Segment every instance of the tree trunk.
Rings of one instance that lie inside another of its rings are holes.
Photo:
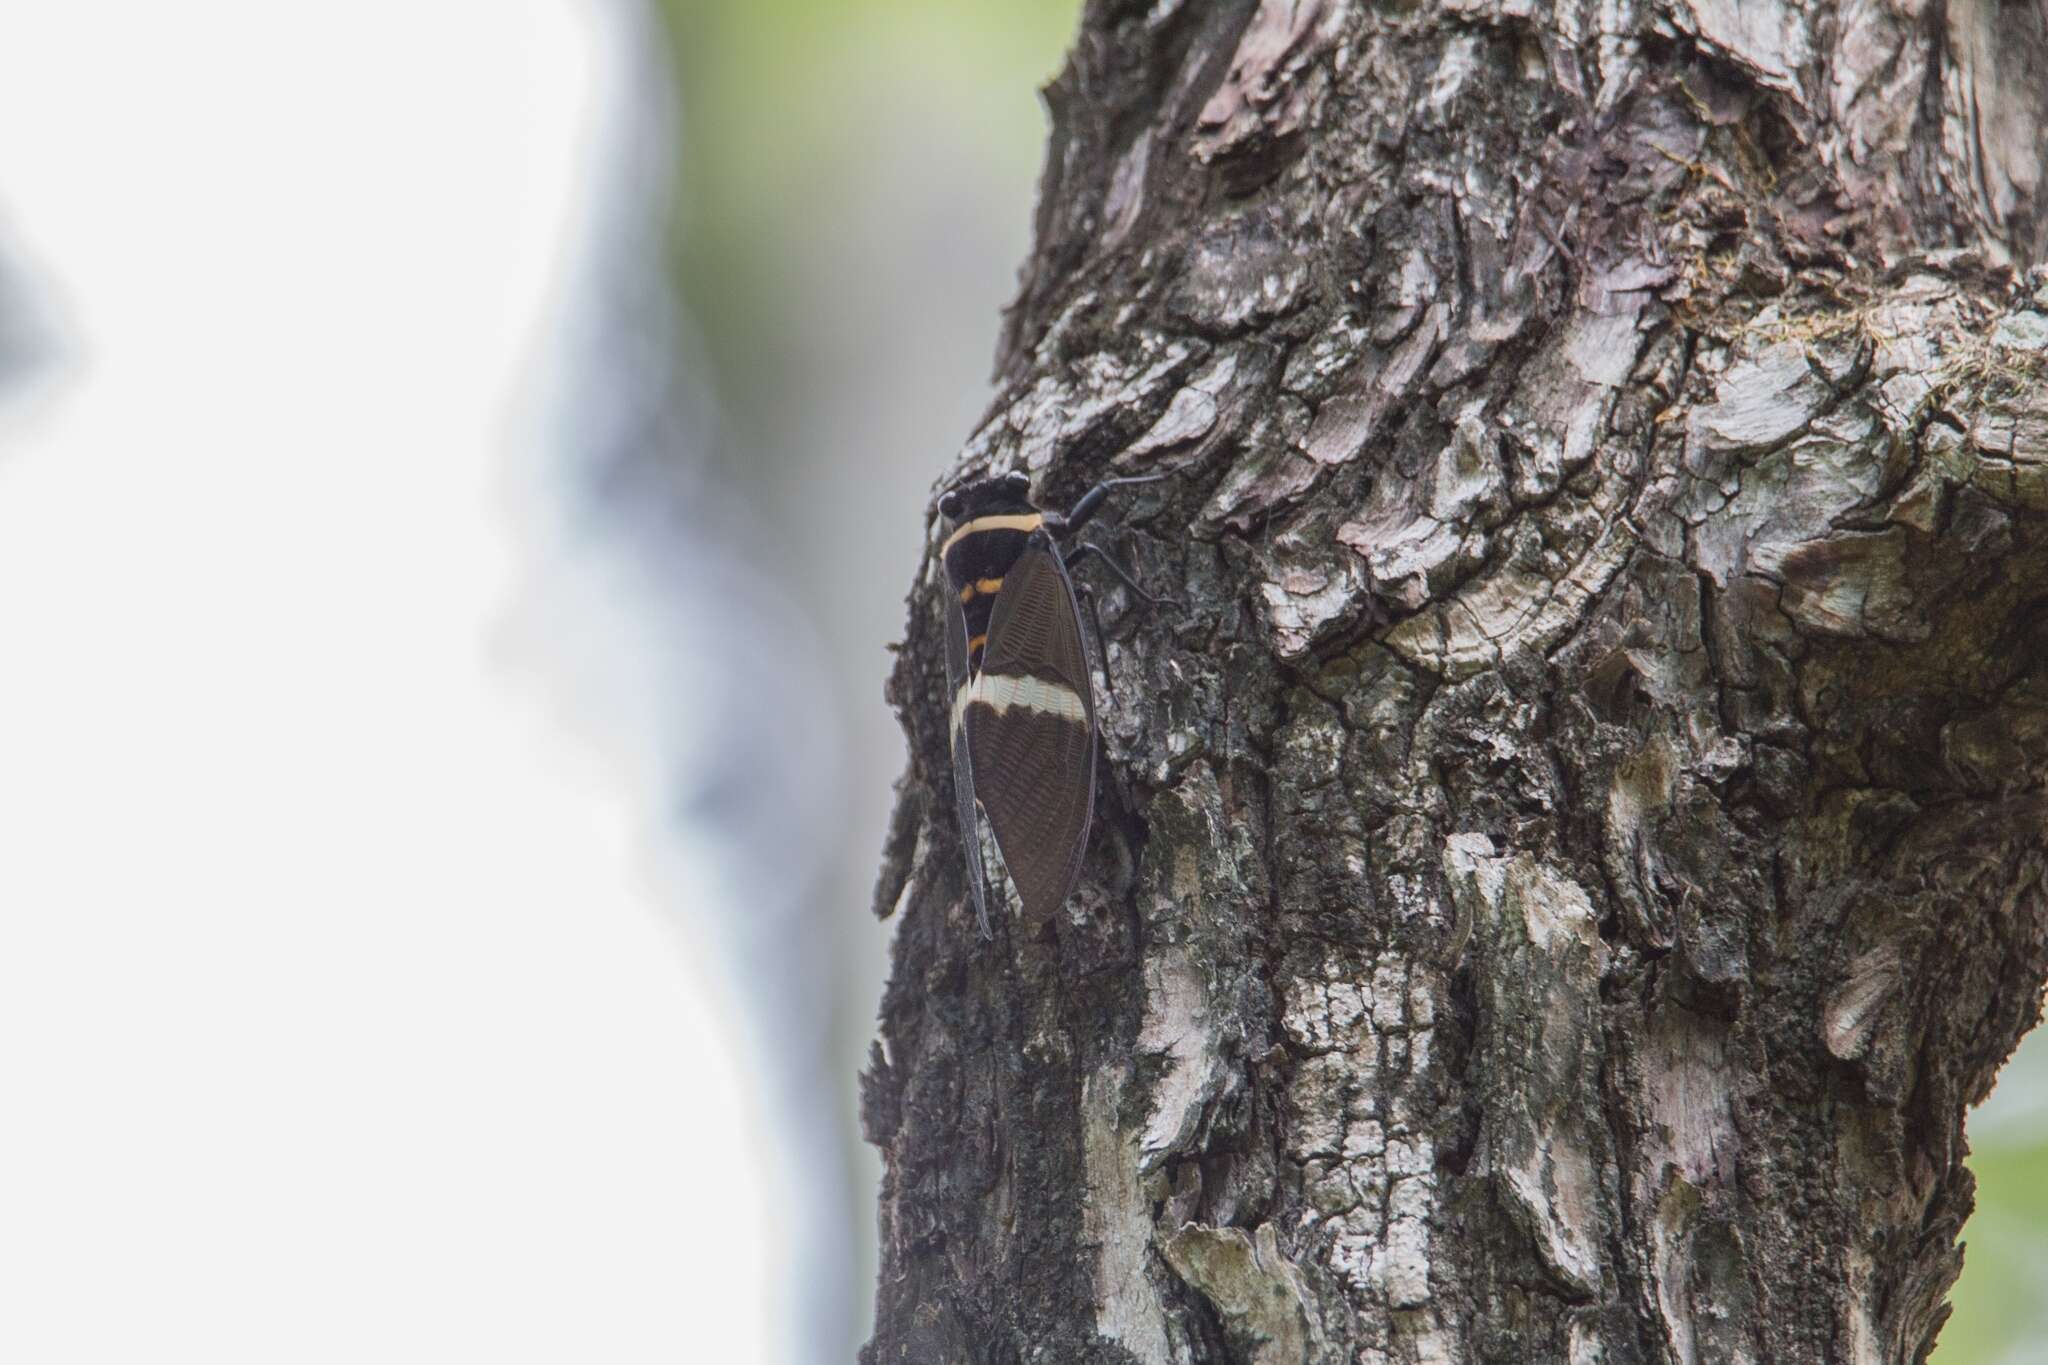
[[[1187,603],[1141,613],[1109,594],[1097,824],[1081,888],[1049,923],[1001,915],[994,943],[977,939],[951,812],[940,583],[929,552],[890,689],[912,748],[877,902],[903,914],[863,1116],[886,1160],[875,1362],[1910,1362],[1932,1349],[1972,1199],[1962,1121],[2037,1012],[2048,959],[2043,839],[2048,793],[2048,284],[2030,268],[2048,254],[2048,12],[2034,0],[1799,4],[1776,0],[1631,0],[1568,7],[1464,0],[1429,9],[1331,0],[1094,0],[1059,80],[1036,245],[1000,351],[1000,395],[955,472],[1028,467],[1049,506],[1109,473],[1176,472],[1123,500],[1105,531],[1148,586]]]

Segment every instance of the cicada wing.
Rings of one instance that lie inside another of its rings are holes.
[[[964,727],[969,693],[973,680],[968,667],[968,643],[963,608],[957,603],[947,603],[947,665],[950,693],[949,737],[953,766],[955,803],[960,839],[966,864],[966,876],[976,908],[978,922],[983,938],[992,937],[987,907],[988,892],[982,856],[972,754]]]
[[[986,645],[964,709],[967,749],[980,783],[977,794],[1029,919],[1037,920],[1058,911],[1078,879],[1093,813],[1095,722],[1081,623],[1073,588],[1050,535],[1036,533],[1005,576],[991,616]]]

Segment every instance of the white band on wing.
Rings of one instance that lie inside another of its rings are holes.
[[[1075,690],[1062,683],[1029,676],[982,673],[956,693],[951,722],[956,733],[963,724],[966,707],[978,702],[1001,714],[1012,707],[1086,724],[1088,717],[1084,700]]]

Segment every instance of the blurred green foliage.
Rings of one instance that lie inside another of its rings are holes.
[[[2048,1361],[2048,1263],[2043,1257],[2044,1240],[2048,1240],[2048,1136],[2031,1142],[1988,1143],[1969,1161],[1979,1180],[1979,1209],[1966,1228],[1966,1271],[1952,1295],[1955,1311],[1933,1358],[1943,1364],[2016,1365]]]
[[[2025,1040],[2002,1076],[1998,1092],[1971,1119],[1968,1131],[1972,1152],[1967,1162],[1977,1179],[1977,1209],[1964,1230],[1965,1269],[1952,1294],[1954,1311],[1931,1358],[1935,1365],[2048,1365],[2048,1031],[2038,1030]]]
[[[743,429],[759,423],[810,370],[799,353],[816,330],[892,326],[893,318],[826,319],[816,316],[820,261],[842,270],[855,216],[891,211],[884,197],[891,168],[917,157],[920,139],[943,109],[945,142],[972,144],[982,157],[976,176],[992,183],[1027,184],[1036,177],[1045,142],[1043,111],[1023,94],[1056,74],[1077,19],[1077,0],[661,0],[679,74],[684,164],[675,250],[681,286],[729,421]],[[1972,1133],[1979,1208],[1966,1230],[1967,1258],[1936,1365],[2048,1365],[2048,1125],[2008,1119]],[[2006,1084],[2038,1090],[2048,1085],[2048,1038],[2035,1038]],[[931,227],[911,221],[924,201],[904,198],[900,233],[913,237]],[[983,355],[992,354],[998,319],[990,313]],[[1028,224],[1005,225],[1022,251]],[[776,443],[742,439],[738,448],[758,453]]]
[[[684,294],[734,417],[772,399],[777,378],[797,368],[787,350],[803,343],[806,265],[822,256],[818,246],[845,230],[845,215],[862,212],[893,164],[918,157],[921,140],[935,134],[979,148],[986,178],[1016,186],[1034,183],[1044,149],[1043,109],[1027,94],[1056,75],[1077,22],[1077,0],[662,0],[680,79],[684,168],[676,250]],[[1028,223],[1014,227],[1020,263]],[[985,355],[993,355],[996,319],[990,317]],[[934,110],[943,110],[944,129],[933,128]]]

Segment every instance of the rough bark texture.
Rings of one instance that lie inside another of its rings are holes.
[[[976,939],[950,812],[938,575],[928,562],[890,689],[913,752],[877,901],[903,918],[863,1107],[887,1166],[874,1362],[1909,1362],[1932,1346],[1971,1202],[1962,1119],[2037,1012],[2048,959],[2043,837],[2048,798],[2048,289],[2032,268],[2048,254],[2048,12],[2033,1],[1598,0],[1594,3],[1096,2],[1058,82],[1037,244],[1003,339],[999,398],[954,471],[1025,466],[1057,504],[1108,472],[1179,471],[1124,501],[1113,539],[1146,581],[1190,604],[1140,615],[1109,593],[1101,808],[1084,884],[1059,917]]]

